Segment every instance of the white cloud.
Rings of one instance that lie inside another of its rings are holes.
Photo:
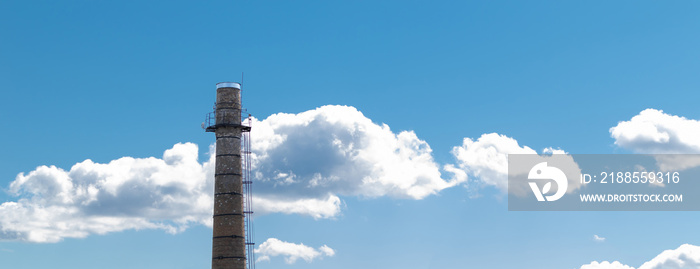
[[[526,146],[520,146],[516,140],[507,136],[495,133],[484,134],[476,140],[469,138],[464,138],[463,145],[452,148],[452,153],[457,159],[457,167],[475,178],[470,182],[478,183],[475,185],[493,186],[505,193],[509,191],[515,194],[519,195],[530,192],[530,188],[526,183],[515,185],[509,190],[508,181],[508,176],[509,170],[508,163],[508,154],[537,154],[537,152],[531,148]],[[572,192],[581,186],[578,177],[580,169],[571,156],[559,156],[563,154],[568,154],[564,150],[551,148],[544,148],[540,157],[543,162],[550,160],[551,154],[558,154],[557,163],[557,167],[567,172],[569,182],[567,192]],[[532,166],[517,166],[521,170],[509,172],[515,174],[527,174]]]
[[[311,262],[315,259],[324,256],[334,256],[336,251],[326,245],[324,245],[317,249],[302,244],[298,244],[287,242],[274,238],[269,238],[255,249],[255,253],[259,255],[257,261],[267,261],[271,260],[271,257],[282,256],[287,264],[294,264],[298,259],[302,259],[307,262]]]
[[[326,106],[297,114],[275,114],[263,120],[254,119],[251,135],[254,189],[254,209],[257,214],[274,213],[300,214],[319,219],[336,217],[341,212],[343,196],[372,198],[385,196],[402,199],[421,199],[465,182],[468,174],[477,176],[482,184],[507,189],[507,153],[536,153],[530,147],[519,146],[516,140],[499,134],[486,134],[475,140],[465,138],[462,146],[452,149],[459,163],[442,167],[433,160],[431,148],[412,131],[393,132],[386,124],[376,124],[351,106]],[[52,166],[41,166],[31,172],[19,174],[8,189],[18,200],[0,204],[0,239],[39,242],[56,242],[66,238],[81,238],[93,234],[102,234],[132,229],[162,229],[171,233],[179,232],[194,224],[211,225],[214,161],[211,147],[208,161],[198,162],[198,146],[185,142],[167,150],[161,158],[140,158],[124,157],[104,164],[86,160],[66,170]],[[545,154],[565,154],[564,150],[547,148]]]
[[[326,245],[324,245],[319,248],[319,249],[324,255],[329,256],[334,256],[336,251]]]
[[[700,268],[700,247],[698,246],[687,244],[682,244],[679,248],[672,250],[666,250],[651,260],[641,265],[638,269],[691,269]],[[612,262],[605,261],[600,263],[595,261],[589,264],[581,266],[580,269],[635,269],[633,267],[623,264],[617,261]]]
[[[431,147],[411,131],[394,132],[385,124],[380,125],[373,122],[353,107],[343,106],[325,106],[297,114],[278,113],[260,121],[254,120],[251,134],[256,196],[256,212],[302,213],[318,218],[334,217],[340,210],[340,196],[380,197],[385,196],[406,199],[420,199],[465,181],[467,175],[451,166],[445,166],[443,172],[453,175],[448,179],[444,179],[439,165],[433,160]]]
[[[508,154],[537,154],[536,151],[526,146],[521,147],[515,139],[495,133],[484,134],[476,140],[469,138],[464,138],[462,146],[457,146],[453,148],[452,153],[458,160],[458,166],[470,174],[480,179],[480,182],[486,185],[494,186],[507,193],[508,184],[507,180],[508,174]]]
[[[307,215],[317,219],[324,218],[330,218],[335,216],[340,213],[341,200],[338,196],[330,195],[325,199],[321,198],[288,198],[277,196],[272,196],[271,200],[264,196],[262,197],[256,193],[254,196],[255,211],[259,213],[281,212],[288,214],[296,214]]]
[[[700,247],[698,246],[688,244],[684,244],[674,250],[666,250],[664,251],[653,259],[643,264],[639,269],[645,269],[688,268],[700,268]]]
[[[36,242],[57,242],[64,238],[81,238],[93,234],[102,234],[130,229],[162,229],[172,233],[182,231],[192,224],[202,224],[211,225],[211,210],[213,203],[211,196],[213,188],[212,176],[213,158],[200,165],[197,159],[199,149],[194,143],[177,144],[171,149],[165,151],[162,159],[154,158],[137,158],[125,157],[103,164],[87,160],[76,164],[68,171],[52,166],[41,166],[28,173],[21,173],[10,185],[9,192],[19,198],[17,201],[0,204],[0,239]]]
[[[581,266],[580,269],[634,269],[634,268],[623,264],[617,261],[612,262],[612,263],[607,261],[601,262],[597,262],[595,261],[591,263],[586,265]]]
[[[700,121],[678,116],[666,114],[661,110],[647,109],[642,111],[628,121],[619,122],[615,127],[610,128],[611,137],[615,139],[615,144],[620,147],[637,153],[650,154],[700,154]],[[692,155],[658,155],[654,156],[661,171],[677,171],[700,166],[700,156]]]
[[[599,235],[594,235],[593,237],[594,241],[599,242],[603,242],[607,239],[606,238],[598,236]]]
[[[276,114],[254,123],[251,135],[254,166],[254,209],[257,214],[274,213],[301,214],[317,218],[329,218],[339,215],[342,205],[341,196],[378,197],[384,196],[407,199],[420,199],[465,181],[466,173],[449,165],[442,169],[452,177],[445,180],[438,164],[434,162],[429,145],[410,131],[395,133],[386,125],[375,124],[354,108],[343,106],[325,106],[298,114]],[[203,164],[198,161],[198,147],[190,142],[176,145],[165,152],[162,158],[139,158],[125,157],[106,163],[96,163],[90,160],[83,161],[66,170],[53,166],[41,166],[31,172],[19,174],[9,187],[9,192],[17,197],[17,201],[0,203],[0,239],[36,242],[56,242],[66,238],[81,238],[93,234],[102,234],[132,229],[162,229],[171,233],[183,231],[192,224],[211,225],[214,161],[211,148],[209,158]]]
[[[622,148],[628,149],[638,153],[653,154],[677,154],[700,153],[700,121],[678,116],[666,114],[661,110],[651,109],[647,109],[642,111],[628,121],[619,122],[615,127],[610,128],[611,137],[615,139],[615,144]]]

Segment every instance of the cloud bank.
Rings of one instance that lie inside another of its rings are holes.
[[[433,160],[431,147],[411,131],[393,132],[388,125],[374,123],[355,108],[346,106],[324,106],[319,108],[296,114],[279,113],[262,120],[254,119],[251,136],[254,191],[254,209],[257,214],[278,213],[306,215],[317,219],[332,218],[340,214],[343,203],[341,197],[422,199],[451,187],[467,184],[467,175],[473,176],[469,183],[483,187],[493,186],[505,192],[507,179],[507,153],[536,153],[531,148],[519,145],[515,139],[498,134],[486,134],[475,140],[464,138],[463,145],[453,148],[456,164],[440,165]],[[81,238],[89,235],[140,229],[161,229],[171,233],[181,232],[193,225],[211,225],[214,162],[213,147],[209,149],[209,158],[200,163],[197,144],[179,143],[164,152],[162,157],[139,158],[125,157],[106,163],[96,163],[90,160],[83,161],[66,170],[53,166],[41,166],[27,173],[20,173],[7,189],[18,200],[0,204],[0,240],[14,240],[34,242],[57,242],[65,238]],[[565,153],[549,148],[544,153]]]
[[[172,233],[182,231],[192,224],[200,224],[211,225],[213,178],[213,158],[201,164],[197,159],[199,149],[194,143],[177,144],[165,152],[162,158],[137,158],[125,157],[103,164],[88,160],[75,164],[69,171],[53,166],[42,166],[28,173],[22,173],[10,184],[9,193],[20,198],[15,202],[6,202],[0,205],[0,239],[20,240],[34,242],[56,242],[64,238],[80,238],[93,234],[102,234],[130,229],[162,229]]]
[[[651,260],[641,265],[638,269],[681,269],[700,268],[700,246],[697,246],[688,244],[684,244],[673,250],[666,250]],[[611,262],[605,261],[600,263],[595,261],[589,264],[581,266],[580,269],[635,269],[635,268],[621,263],[617,261]]]
[[[325,245],[322,246],[317,249],[302,244],[298,244],[287,242],[274,238],[269,238],[255,249],[255,253],[259,255],[257,259],[258,262],[263,261],[270,261],[272,257],[282,256],[287,264],[294,264],[298,259],[302,259],[309,263],[318,258],[325,256],[331,257],[335,255],[335,250]]]
[[[394,132],[385,124],[375,124],[354,108],[345,106],[326,106],[297,114],[275,114],[263,120],[255,120],[251,134],[255,189],[254,204],[256,213],[274,213],[301,214],[317,218],[331,218],[339,214],[342,203],[341,196],[354,196],[372,198],[386,196],[399,199],[421,199],[466,181],[465,173],[449,165],[443,169],[433,160],[431,147],[411,131]],[[139,158],[125,157],[106,163],[96,163],[90,160],[83,161],[66,170],[53,166],[41,166],[28,173],[20,173],[7,189],[18,200],[0,204],[0,240],[14,240],[34,242],[57,242],[65,238],[81,238],[93,234],[101,234],[133,229],[161,229],[171,233],[180,232],[195,224],[211,225],[214,161],[212,147],[207,161],[198,162],[198,146],[191,143],[180,143],[165,151],[162,158]]]

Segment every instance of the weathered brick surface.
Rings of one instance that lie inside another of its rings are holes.
[[[240,89],[232,88],[217,88],[216,125],[216,138],[215,194],[213,232],[212,263],[212,269],[242,269],[246,267],[245,233],[244,226],[242,186],[241,139],[241,116]]]

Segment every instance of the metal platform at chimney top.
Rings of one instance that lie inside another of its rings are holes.
[[[215,132],[218,127],[240,127],[243,132],[250,132],[251,128],[250,124],[250,120],[251,115],[247,113],[247,109],[243,109],[240,111],[241,119],[241,124],[232,124],[226,123],[220,124],[216,124],[216,111],[207,113],[206,115],[205,122],[202,123],[202,128],[207,132]],[[227,118],[227,115],[221,115],[222,118]],[[237,114],[238,110],[233,113]],[[247,115],[248,116],[242,116]]]

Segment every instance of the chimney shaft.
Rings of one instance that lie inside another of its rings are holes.
[[[213,229],[212,269],[246,269],[246,243],[245,234],[241,150],[241,137],[244,128],[241,124],[241,95],[240,84],[229,82],[217,83],[217,93],[215,118],[216,150],[215,185]]]

